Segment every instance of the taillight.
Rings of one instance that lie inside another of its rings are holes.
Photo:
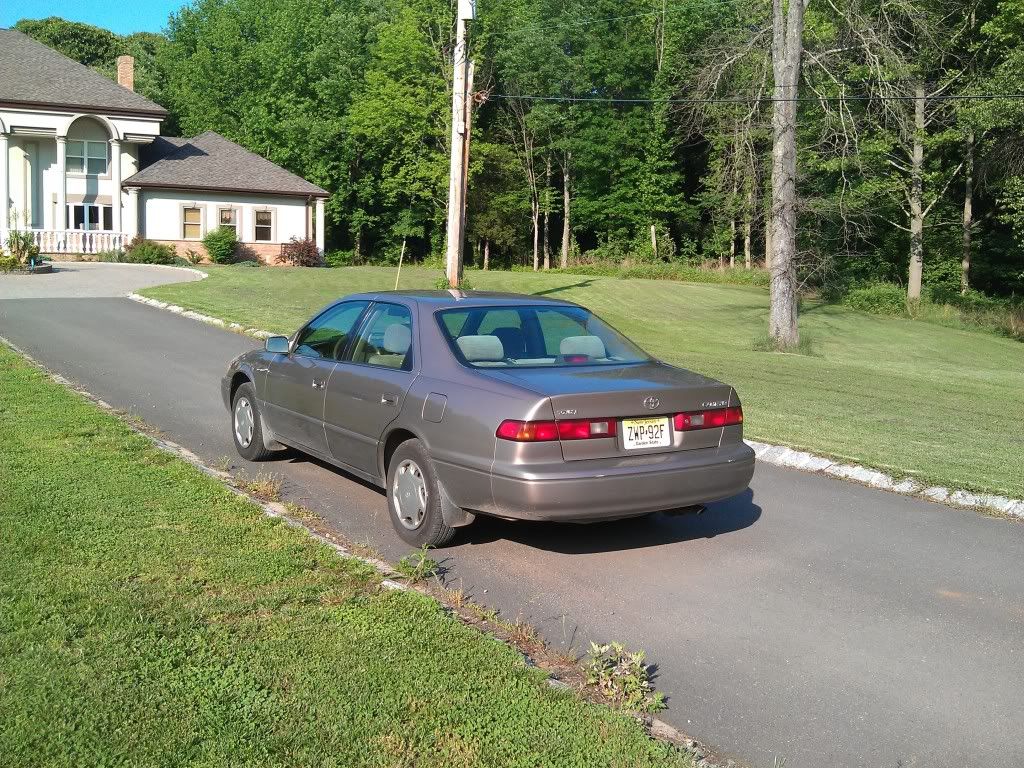
[[[586,420],[550,421],[531,421],[505,420],[499,426],[496,432],[498,438],[519,442],[540,442],[562,440],[574,440],[611,437],[616,436],[616,421],[609,419],[590,419]]]
[[[738,406],[711,410],[681,413],[674,415],[674,430],[679,431],[689,431],[737,425],[743,423],[743,416],[742,407]]]

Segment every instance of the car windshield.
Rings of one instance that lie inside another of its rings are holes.
[[[634,344],[586,309],[570,306],[494,306],[444,310],[438,312],[439,324],[457,358],[465,364],[474,367],[503,368],[536,367],[569,367],[585,365],[611,365],[646,362],[651,358]]]

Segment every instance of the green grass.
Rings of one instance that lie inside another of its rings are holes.
[[[416,593],[377,590],[378,574],[260,511],[187,464],[160,451],[112,416],[58,386],[0,346],[0,678],[0,753],[5,767],[102,765],[315,766],[561,766],[689,764],[679,754],[647,738],[635,720],[551,689],[513,650],[452,619],[433,601]]]
[[[805,305],[801,318],[802,354],[781,354],[763,351],[768,297],[762,288],[565,275],[473,271],[469,275],[474,288],[538,294],[573,300],[590,307],[658,357],[733,383],[744,401],[748,437],[823,453],[931,482],[1020,497],[1024,490],[1024,343],[995,335],[896,318],[869,315],[831,304]],[[210,268],[208,280],[149,289],[145,294],[249,326],[290,333],[319,307],[348,292],[393,288],[395,269],[368,267],[326,270],[225,268]],[[438,271],[403,268],[401,287],[433,287]]]

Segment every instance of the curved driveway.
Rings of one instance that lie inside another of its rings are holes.
[[[481,520],[437,556],[448,569],[445,580],[512,618],[521,616],[539,626],[550,641],[583,647],[590,638],[645,648],[657,668],[657,686],[670,696],[665,719],[734,758],[767,767],[780,755],[788,766],[984,766],[1014,768],[1024,764],[1020,717],[1024,702],[1024,526],[797,471],[759,466],[750,491],[697,517],[651,519],[590,526],[562,526]],[[217,387],[228,359],[255,344],[253,340],[121,298],[13,298],[28,289],[0,275],[0,334],[115,406],[133,412],[211,462],[224,456],[253,473],[234,453]],[[294,454],[262,467],[284,478],[284,496],[317,511],[351,540],[368,542],[392,559],[407,551],[391,530],[379,492],[313,461]],[[109,265],[77,265],[37,293],[68,296],[128,290],[188,274]]]

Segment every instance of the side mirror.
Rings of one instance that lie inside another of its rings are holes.
[[[283,336],[269,336],[265,342],[265,350],[270,353],[281,354],[288,354],[290,350],[290,343],[287,337]]]

